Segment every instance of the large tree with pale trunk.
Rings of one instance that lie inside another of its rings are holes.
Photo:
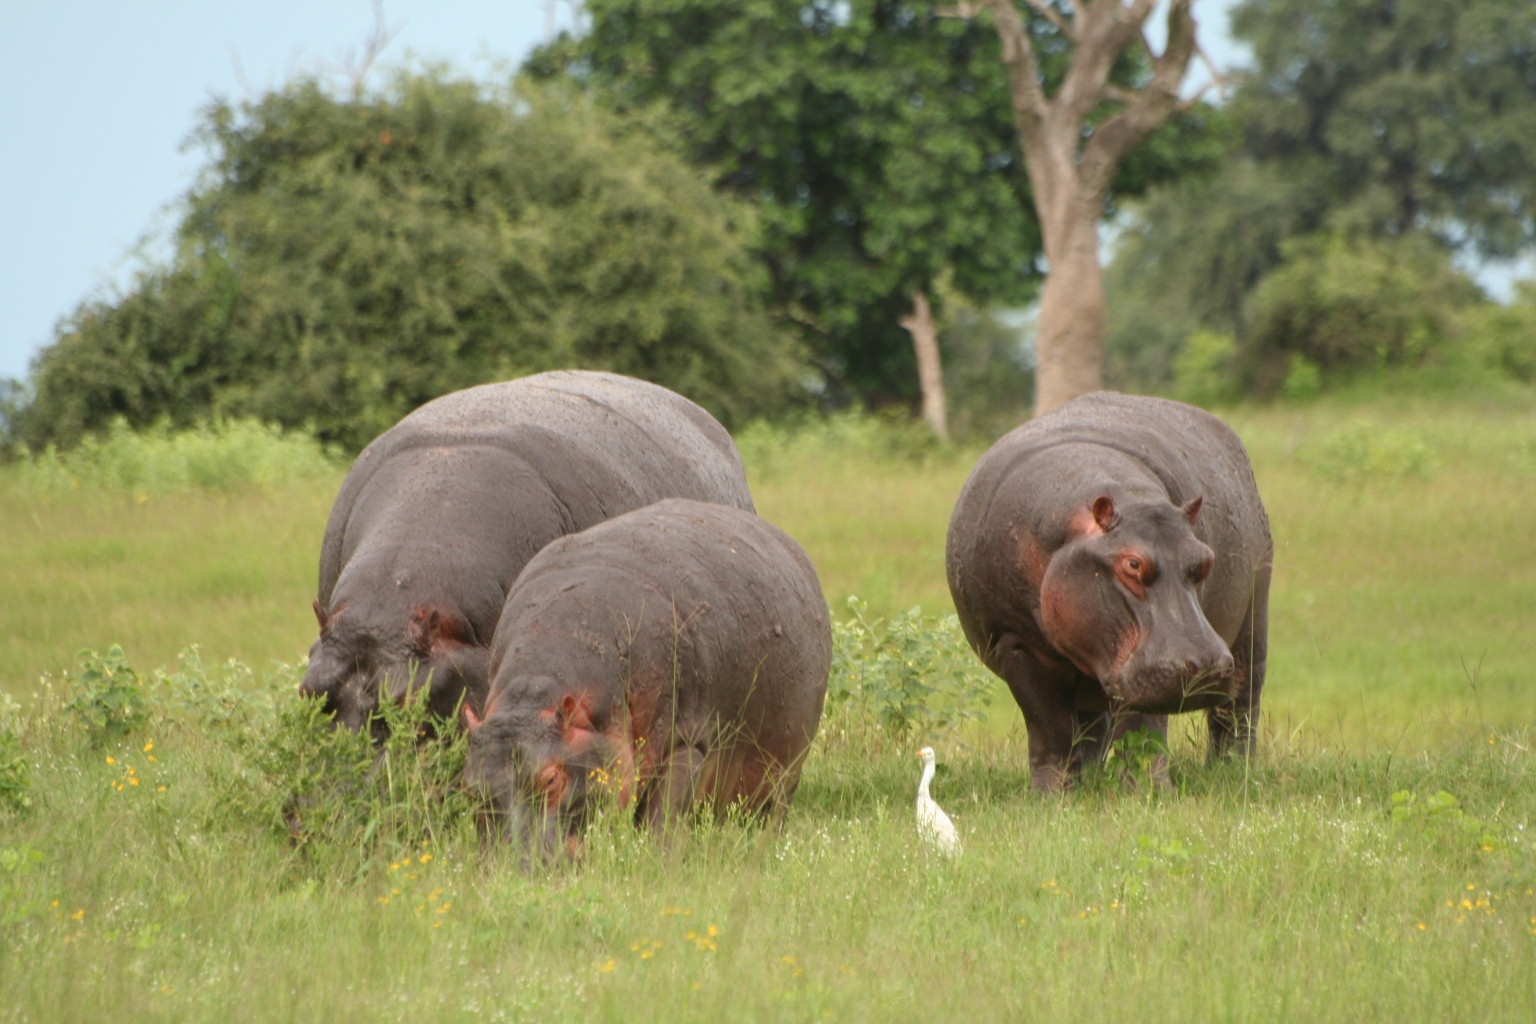
[[[1170,0],[1167,5],[1165,42],[1159,53],[1148,40],[1146,29],[1157,0],[1025,0],[1038,17],[1027,19],[1013,0],[977,0],[955,5],[950,12],[963,17],[990,17],[1002,45],[1002,59],[1009,77],[1012,112],[1038,218],[1048,270],[1042,290],[1037,328],[1036,416],[1101,386],[1107,325],[1106,303],[1097,232],[1116,174],[1129,155],[1194,100],[1181,98],[1178,88],[1198,48],[1191,0]],[[1063,43],[1071,48],[1070,66],[1052,92],[1042,69],[1043,52],[1058,52]],[[1137,49],[1144,51],[1144,73],[1129,87],[1113,75]]]

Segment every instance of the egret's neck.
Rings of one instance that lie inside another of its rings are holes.
[[[932,761],[924,764],[919,786],[919,793],[925,796],[929,795],[929,787],[935,773],[935,765]]]

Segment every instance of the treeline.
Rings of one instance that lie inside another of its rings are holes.
[[[778,409],[798,391],[801,360],[794,341],[764,311],[760,268],[751,256],[752,211],[723,199],[633,119],[623,123],[583,97],[553,91],[497,90],[434,71],[396,74],[386,87],[361,97],[337,98],[315,81],[304,81],[240,107],[216,102],[206,113],[195,140],[211,155],[201,181],[187,199],[171,262],[147,269],[124,296],[86,302],[67,319],[34,366],[32,400],[15,414],[14,429],[27,444],[69,443],[119,417],[136,426],[164,418],[177,424],[227,415],[310,429],[322,440],[356,448],[423,401],[457,388],[558,367],[604,367],[656,380],[707,400],[714,412],[737,421]]]
[[[249,102],[210,104],[192,137],[207,165],[183,204],[170,258],[146,266],[122,294],[90,298],[63,319],[23,386],[0,381],[0,418],[10,444],[69,446],[113,422],[186,424],[241,416],[308,431],[324,442],[355,449],[413,407],[447,390],[561,366],[616,369],[680,390],[732,425],[814,404],[915,407],[919,390],[910,329],[919,309],[935,313],[953,428],[991,431],[1028,413],[1032,354],[1022,317],[1046,269],[998,44],[986,18],[947,18],[931,4],[893,0],[587,0],[584,32],[536,51],[515,81],[485,86],[441,68],[396,71],[371,89],[338,91],[311,77]],[[1121,227],[1110,272],[1109,383],[1208,401],[1248,394],[1309,393],[1362,370],[1448,359],[1528,382],[1536,379],[1536,292],[1498,307],[1458,268],[1478,258],[1518,256],[1536,239],[1536,7],[1522,1],[1246,0],[1234,9],[1234,32],[1255,54],[1218,107],[1197,102],[1133,154],[1115,180],[1108,211]],[[1053,88],[1067,67],[1068,42],[1034,5],[1020,5],[1041,42],[1041,73]],[[1128,89],[1146,81],[1147,62],[1132,52],[1114,70]]]
[[[1110,272],[1112,324],[1106,377],[1123,386],[1171,390],[1203,400],[1280,392],[1302,395],[1363,372],[1427,363],[1536,383],[1536,288],[1526,282],[1507,306],[1493,305],[1464,269],[1486,259],[1515,259],[1536,244],[1536,6],[1521,0],[1471,0],[1453,5],[1426,0],[1247,0],[1233,8],[1232,34],[1253,48],[1253,65],[1240,71],[1224,111],[1231,125],[1230,146],[1214,173],[1193,175],[1152,192],[1129,221]]]

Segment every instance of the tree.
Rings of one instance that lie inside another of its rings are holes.
[[[672,386],[730,422],[770,412],[802,393],[802,355],[762,310],[763,275],[749,248],[755,229],[751,210],[730,202],[653,139],[654,124],[619,122],[580,97],[553,90],[493,89],[435,72],[396,74],[382,91],[337,98],[309,79],[246,104],[213,103],[193,139],[211,158],[188,198],[169,265],[148,267],[124,296],[86,302],[69,317],[33,367],[34,396],[15,424],[27,443],[68,442],[120,415],[132,424],[236,414],[314,430],[321,439],[356,448],[420,403],[455,388],[557,367],[609,368]]]
[[[1330,227],[1357,230],[1374,237],[1398,237],[1424,230],[1450,249],[1467,249],[1483,256],[1508,257],[1536,242],[1536,90],[1536,6],[1525,0],[1326,0],[1246,0],[1233,11],[1233,34],[1252,45],[1257,65],[1243,79],[1233,103],[1244,128],[1244,151],[1256,161],[1273,165],[1329,197]]]
[[[1116,176],[1127,157],[1190,103],[1180,99],[1178,87],[1196,50],[1196,27],[1189,0],[1169,0],[1165,46],[1160,54],[1148,43],[1143,30],[1156,5],[1154,0],[1078,0],[1054,4],[1044,0],[1027,0],[1035,19],[1026,19],[1011,0],[982,0],[957,4],[955,12],[970,18],[987,12],[1002,44],[1002,59],[1009,75],[1012,114],[1030,182],[1049,270],[1042,290],[1038,327],[1035,414],[1042,415],[1102,384],[1108,318],[1097,231]],[[1126,85],[1115,82],[1113,75],[1136,51],[1146,52],[1145,72]],[[1046,56],[1070,49],[1070,63],[1054,91],[1043,63]]]
[[[596,90],[627,116],[659,106],[667,111],[692,159],[708,167],[721,187],[761,209],[764,232],[761,252],[772,277],[778,303],[813,341],[827,385],[875,404],[908,397],[919,379],[926,417],[942,434],[945,420],[937,340],[941,300],[933,285],[945,273],[959,290],[984,301],[1022,305],[1035,294],[1039,241],[1005,109],[1006,88],[988,32],[934,16],[925,3],[866,0],[850,3],[795,0],[591,0],[585,5],[590,32],[534,55],[526,69],[540,75],[570,77]]]
[[[1233,32],[1253,47],[1255,65],[1242,74],[1227,111],[1235,127],[1232,146],[1219,174],[1176,182],[1149,195],[1119,243],[1111,277],[1115,321],[1112,355],[1121,372],[1155,384],[1173,349],[1198,328],[1235,336],[1242,342],[1248,367],[1267,358],[1249,320],[1250,297],[1290,254],[1311,251],[1289,243],[1308,236],[1349,239],[1352,245],[1428,238],[1447,255],[1510,257],[1536,243],[1536,130],[1536,7],[1522,0],[1472,0],[1452,5],[1425,0],[1249,0],[1234,9]]]

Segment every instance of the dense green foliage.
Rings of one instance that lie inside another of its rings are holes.
[[[17,461],[8,474],[17,487],[55,498],[71,495],[128,491],[142,498],[187,490],[225,491],[251,487],[268,487],[308,479],[331,479],[339,465],[308,433],[290,432],[254,421],[232,420],[173,431],[165,420],[136,432],[122,419],[117,419],[99,436],[88,437],[75,447],[62,452],[51,447]]]
[[[1335,370],[1379,369],[1421,362],[1430,352],[1443,351],[1454,337],[1459,312],[1483,299],[1476,285],[1446,265],[1442,255],[1415,237],[1392,243],[1350,243],[1343,238],[1310,236],[1287,244],[1283,264],[1264,278],[1248,300],[1246,337],[1250,360],[1258,374],[1292,366],[1297,358]],[[1261,380],[1259,390],[1274,391]]]
[[[828,384],[873,403],[916,395],[911,344],[898,323],[919,290],[941,301],[940,281],[980,305],[1020,305],[1031,297],[1042,273],[1040,233],[1019,149],[997,37],[986,22],[944,16],[932,4],[889,0],[805,3],[794,0],[593,0],[584,5],[591,31],[534,56],[529,66],[542,75],[571,77],[592,87],[624,112],[664,106],[693,160],[709,168],[723,187],[760,208],[765,228],[761,251],[771,271],[777,302],[798,322],[818,353]],[[1129,160],[1116,180],[1115,199],[1137,194],[1154,181],[1177,175],[1211,156],[1202,112],[1173,123]],[[1064,73],[1071,47],[1040,19],[1042,68],[1055,81]],[[1142,66],[1128,56],[1117,70],[1117,81],[1133,83]]]
[[[1423,230],[1452,247],[1469,246],[1484,255],[1508,257],[1536,243],[1536,184],[1528,170],[1536,161],[1536,8],[1523,0],[1472,0],[1451,5],[1434,0],[1246,0],[1233,11],[1232,32],[1254,48],[1255,68],[1242,81],[1234,98],[1235,115],[1243,127],[1245,152],[1324,196],[1328,227],[1358,227],[1375,237],[1400,237]]]
[[[686,393],[729,422],[779,409],[799,391],[803,362],[761,311],[759,271],[747,248],[754,231],[749,213],[714,194],[702,178],[659,147],[648,124],[607,116],[586,100],[553,91],[494,89],[434,71],[396,74],[383,89],[340,100],[309,79],[243,104],[211,104],[193,140],[209,155],[202,179],[187,198],[170,264],[148,267],[126,295],[83,303],[33,366],[33,400],[15,418],[22,441],[70,444],[118,416],[137,427],[166,417],[178,426],[216,416],[242,416],[313,431],[321,440],[356,449],[417,405],[448,390],[551,368],[602,367],[649,379]]]
[[[1341,290],[1359,289],[1367,276],[1379,279],[1365,288],[1390,311],[1389,293],[1421,293],[1402,316],[1439,321],[1424,351],[1473,343],[1478,331],[1460,335],[1451,327],[1467,306],[1468,286],[1453,280],[1449,256],[1512,257],[1536,246],[1536,187],[1528,171],[1536,157],[1536,9],[1522,0],[1479,0],[1451,5],[1428,0],[1388,4],[1372,0],[1252,0],[1234,10],[1233,33],[1254,48],[1254,65],[1241,76],[1227,109],[1238,134],[1221,172],[1153,192],[1120,240],[1110,278],[1113,319],[1109,361],[1111,379],[1121,386],[1168,387],[1179,348],[1199,330],[1233,336],[1241,356],[1231,364],[1232,384],[1242,390],[1274,391],[1293,352],[1307,347],[1326,381],[1372,363],[1334,338],[1302,338],[1292,328],[1275,329],[1276,293],[1340,270],[1351,279]],[[1341,307],[1312,289],[1308,298],[1286,298],[1291,323],[1325,323]],[[1359,324],[1351,312],[1333,323],[1336,335]],[[1346,251],[1357,253],[1350,268],[1336,265]],[[1361,343],[1379,351],[1381,337]]]

